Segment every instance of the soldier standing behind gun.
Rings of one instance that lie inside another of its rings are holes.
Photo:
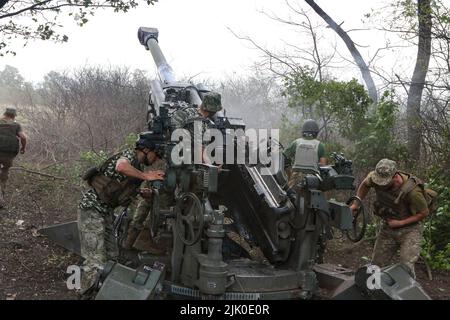
[[[300,169],[304,170],[303,164],[308,163],[310,164],[312,170],[316,170],[318,165],[327,165],[327,159],[325,155],[325,145],[316,138],[319,132],[319,127],[316,121],[312,119],[307,119],[302,126],[302,137],[290,143],[283,153],[284,155],[292,165],[292,171],[289,179],[288,186],[290,189],[302,181],[303,175]]]
[[[351,209],[354,214],[359,208],[361,200],[365,198],[371,188],[374,188],[376,193],[376,201],[374,205],[374,213],[383,219],[382,227],[378,235],[373,252],[372,263],[381,267],[391,264],[395,254],[400,248],[400,262],[406,265],[414,276],[414,265],[420,256],[423,227],[421,221],[426,218],[429,213],[428,209],[428,205],[423,192],[420,186],[416,184],[414,180],[421,181],[411,175],[397,171],[395,162],[388,159],[383,159],[378,162],[374,171],[370,172],[357,189],[357,196],[360,201],[356,201],[351,205]]]
[[[185,128],[189,123],[193,122],[197,119],[208,120],[214,123],[214,117],[218,111],[222,110],[221,97],[220,93],[214,92],[207,92],[203,97],[202,103],[197,107],[193,106],[189,106],[178,110],[174,112],[171,118],[171,125],[173,129],[181,128]],[[202,157],[204,163],[209,163],[212,161],[208,160],[203,152]],[[192,126],[189,130],[192,138],[195,139],[194,134]],[[203,122],[202,135],[206,128]]]
[[[218,111],[222,110],[221,99],[221,94],[214,92],[209,92],[204,95],[201,105],[197,107],[193,106],[189,106],[178,110],[172,115],[171,120],[171,126],[174,128],[183,128],[187,123],[190,120],[200,117],[214,121],[214,116]]]
[[[3,116],[0,120],[0,170],[0,208],[3,208],[5,204],[4,199],[8,177],[9,169],[12,165],[14,159],[18,153],[24,154],[27,141],[27,139],[21,128],[21,125],[15,121],[16,114],[16,109],[8,108],[5,111]]]
[[[156,158],[155,145],[152,141],[141,136],[136,143],[135,150],[129,149],[115,155],[102,164],[98,170],[90,170],[84,178],[91,187],[83,196],[79,205],[78,216],[78,226],[80,234],[81,254],[85,259],[81,284],[81,294],[85,293],[95,282],[95,277],[99,269],[110,259],[116,259],[118,254],[115,238],[113,232],[114,209],[119,206],[127,206],[138,193],[142,181],[162,180],[164,176],[164,171],[154,171],[142,172],[143,164],[150,165]],[[150,194],[148,189],[141,189],[141,195],[148,198]]]

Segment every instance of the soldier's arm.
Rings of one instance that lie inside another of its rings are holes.
[[[407,218],[402,220],[398,220],[390,219],[388,221],[389,226],[392,228],[397,228],[406,226],[420,221],[424,219],[428,216],[429,213],[428,208],[425,209]]]
[[[361,183],[358,188],[356,196],[361,200],[363,200],[367,195],[370,190],[370,187],[368,183],[367,184],[367,179],[366,177]],[[356,214],[356,212],[359,208],[360,207],[360,203],[358,201],[354,201],[350,207],[352,211],[353,214]]]
[[[141,171],[132,166],[130,162],[127,158],[121,158],[117,161],[116,165],[115,170],[119,173],[126,176],[136,178],[143,180],[151,181],[156,180],[163,180],[164,178],[164,172],[160,170],[144,172]]]
[[[296,149],[296,146],[295,141],[293,141],[287,146],[283,153],[287,159],[289,159],[292,163],[292,158],[294,157]]]
[[[319,165],[322,166],[326,166],[328,163],[328,159],[326,157],[325,145],[322,143],[320,143],[319,146],[319,151],[318,149],[319,157]]]
[[[17,135],[19,137],[21,145],[20,152],[23,154],[25,151],[26,146],[27,142],[27,138],[24,132],[23,131],[19,131]]]
[[[408,195],[409,199],[408,200],[410,204],[409,206],[410,208],[411,216],[401,220],[397,220],[391,219],[388,222],[390,227],[394,228],[403,227],[420,221],[426,218],[429,214],[428,206],[426,201],[421,191],[414,190]]]

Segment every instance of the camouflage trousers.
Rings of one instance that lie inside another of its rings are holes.
[[[131,210],[132,212],[131,216],[130,227],[140,230],[141,230],[148,226],[150,222],[150,214],[149,214],[152,207],[152,203],[151,200],[145,199],[139,199],[136,204],[133,205]]]
[[[304,173],[296,171],[291,171],[289,174],[288,183],[288,187],[291,188],[292,188],[297,185],[302,181],[305,176]]]
[[[130,227],[137,228],[135,229],[141,230],[148,227],[150,223],[151,216],[151,212],[153,205],[153,197],[149,199],[137,199],[129,208],[131,207],[130,211],[132,212],[131,217]],[[162,192],[159,197],[159,208],[167,208],[174,202],[173,198],[173,194],[169,192]]]
[[[423,230],[423,225],[419,223],[395,229],[390,228],[386,223],[384,223],[377,238],[374,248],[372,259],[372,263],[381,267],[383,267],[395,263],[394,257],[399,250],[400,262],[409,267],[413,276],[415,277],[414,266],[418,259],[421,251],[421,243],[423,238],[422,234]]]
[[[78,208],[78,226],[80,238],[81,250],[81,256],[86,259],[83,264],[83,270],[81,282],[81,291],[83,292],[94,284],[95,279],[98,272],[108,260],[115,260],[118,256],[118,250],[113,228],[114,218],[113,209],[106,213],[102,213],[94,208],[84,209]]]

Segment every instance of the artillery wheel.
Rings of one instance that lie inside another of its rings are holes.
[[[364,207],[362,203],[360,203],[360,205],[359,209],[356,214],[353,218],[352,225],[352,229],[350,230],[346,230],[345,233],[348,239],[353,242],[358,242],[364,237],[367,227],[367,216]],[[355,197],[351,197],[347,202],[347,205],[350,205],[354,200],[359,201],[359,199]]]
[[[196,243],[200,238],[202,234],[204,225],[204,209],[203,205],[198,197],[193,193],[190,192],[181,194],[177,200],[176,209],[177,217],[176,221],[178,234],[182,242],[187,245],[190,246]]]

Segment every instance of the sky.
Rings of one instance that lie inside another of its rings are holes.
[[[47,72],[54,70],[58,71],[81,67],[85,65],[96,65],[109,66],[118,65],[145,70],[151,75],[156,72],[150,53],[141,46],[137,38],[137,31],[140,26],[159,28],[159,43],[168,61],[178,77],[190,77],[196,75],[202,79],[220,79],[232,74],[244,75],[254,63],[261,59],[261,53],[248,43],[236,38],[229,29],[242,36],[249,36],[257,42],[274,50],[282,49],[288,42],[305,46],[310,39],[305,39],[305,35],[297,33],[293,28],[273,21],[260,11],[288,18],[291,14],[284,0],[161,0],[153,6],[142,5],[127,13],[98,12],[84,27],[78,27],[68,18],[63,31],[69,35],[69,42],[64,44],[39,41],[31,42],[25,47],[18,50],[17,56],[0,57],[0,70],[7,64],[17,67],[27,81],[39,82]],[[367,1],[355,0],[318,0],[317,3],[339,23],[343,21],[345,29],[362,27],[361,18],[373,7],[379,6],[382,1],[376,0]],[[366,31],[362,34],[357,32],[351,35],[357,43],[375,48],[377,41],[382,47],[384,39],[373,31]],[[331,30],[326,33],[328,41],[343,45]],[[311,19],[323,23],[315,13],[311,11]],[[345,48],[340,51],[349,59],[351,58]],[[356,71],[350,75],[358,78],[360,74]],[[371,50],[362,48],[369,54]],[[303,3],[304,8],[309,7]]]

